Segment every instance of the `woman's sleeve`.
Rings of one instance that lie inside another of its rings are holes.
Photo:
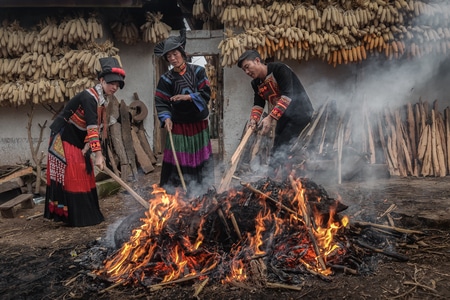
[[[170,91],[171,82],[169,78],[164,75],[159,79],[155,94],[155,105],[158,117],[160,121],[162,128],[164,125],[164,121],[169,118],[171,118],[171,113],[170,98],[172,95]]]
[[[78,97],[81,97],[81,106],[84,111],[84,116],[86,124],[87,134],[86,133],[85,143],[89,143],[92,152],[101,151],[101,145],[99,136],[98,117],[97,109],[98,107],[98,103],[96,99],[91,95],[86,93],[87,94],[79,94]]]
[[[196,106],[199,110],[199,111],[203,111],[207,106],[209,102],[211,94],[211,90],[209,81],[206,75],[206,69],[200,66],[197,66],[195,70],[197,81],[196,92],[190,94],[192,100]]]

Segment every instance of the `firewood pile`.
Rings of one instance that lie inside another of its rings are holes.
[[[108,165],[110,165],[114,173],[124,181],[128,181],[133,178],[136,179],[138,175],[138,168],[140,168],[145,175],[155,170],[156,158],[148,141],[146,131],[143,125],[143,121],[148,114],[148,110],[143,102],[139,100],[137,93],[134,93],[135,100],[128,105],[123,100],[119,101],[115,96],[110,97],[106,113],[106,118],[109,122],[107,129],[104,133],[107,137],[102,139],[103,146]]]
[[[152,197],[149,201],[150,207],[141,220],[141,226],[133,229],[129,240],[107,257],[100,268],[93,273],[113,284],[103,291],[124,285],[145,287],[153,292],[166,286],[193,280],[202,280],[196,289],[196,296],[208,282],[251,287],[271,287],[291,289],[300,289],[298,285],[311,275],[329,281],[335,273],[361,274],[370,273],[370,256],[381,254],[400,261],[407,261],[408,257],[391,249],[383,249],[394,244],[391,239],[401,239],[413,244],[421,232],[365,222],[355,222],[351,225],[347,216],[340,214],[348,208],[338,200],[330,197],[322,187],[307,179],[290,177],[286,182],[277,182],[267,178],[251,183],[242,182],[240,187],[218,194],[212,190],[195,199],[184,199],[182,194],[169,195],[162,189],[154,186]]]
[[[292,156],[299,156],[293,159],[297,162],[308,160],[333,160],[339,165],[345,154],[345,149],[353,149],[353,153],[359,153],[366,164],[386,164],[390,175],[404,177],[408,176],[423,177],[429,176],[444,177],[448,175],[450,168],[449,154],[450,148],[450,121],[449,117],[450,108],[446,108],[441,113],[435,100],[431,106],[427,101],[420,101],[415,104],[408,103],[404,106],[393,109],[388,107],[379,112],[369,114],[364,107],[361,112],[347,110],[343,112],[338,111],[333,101],[328,101],[316,111],[312,121],[299,136],[297,141],[291,149]],[[362,119],[356,120],[357,115]]]
[[[394,1],[377,0],[357,1],[344,0],[340,1],[278,1],[256,0],[211,0],[210,18],[219,20],[226,28],[225,37],[219,46],[222,56],[222,67],[235,65],[239,56],[247,49],[257,49],[264,58],[274,57],[278,60],[287,59],[305,61],[312,59],[319,59],[334,65],[361,62],[372,56],[382,55],[389,59],[419,57],[429,54],[445,55],[450,47],[450,27],[447,13],[448,7],[445,1],[398,0]]]

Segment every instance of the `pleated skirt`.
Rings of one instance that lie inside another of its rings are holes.
[[[192,123],[173,123],[172,135],[175,153],[177,159],[179,164],[184,181],[191,189],[207,189],[208,186],[214,183],[214,168],[208,121],[208,120]],[[169,137],[167,135],[165,149],[163,155],[163,160],[160,181],[160,186],[166,188],[170,192],[171,188],[181,187],[181,179],[178,173],[176,162]]]
[[[49,151],[48,155],[46,196],[44,217],[56,221],[60,221],[72,227],[80,227],[96,225],[104,221],[104,217],[100,210],[94,172],[91,159],[82,155],[81,149],[84,141],[83,132],[73,126],[68,125],[61,136],[64,163],[62,157]],[[50,144],[52,143],[54,136],[50,138]],[[73,135],[80,135],[78,138]]]

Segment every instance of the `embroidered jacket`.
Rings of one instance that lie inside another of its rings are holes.
[[[251,84],[254,91],[254,105],[252,109],[250,118],[259,122],[265,106],[266,101],[273,105],[273,109],[269,113],[271,117],[277,120],[289,119],[301,122],[309,120],[313,113],[313,108],[309,98],[303,86],[293,71],[286,65],[282,63],[275,62],[267,64],[268,73],[264,81],[259,78],[252,80]]]
[[[209,116],[208,104],[211,92],[210,86],[205,69],[201,66],[187,63],[186,72],[182,75],[172,69],[163,74],[159,80],[155,94],[155,103],[159,119],[162,127],[166,118],[171,118],[173,122],[184,123],[197,122],[205,119]],[[193,101],[178,101],[174,102],[170,101],[170,97],[179,94],[189,94]]]
[[[67,104],[62,112],[57,117],[50,127],[53,132],[58,132],[68,123],[72,124],[82,131],[86,131],[85,143],[89,143],[92,151],[95,152],[101,150],[99,135],[99,129],[101,122],[101,117],[104,111],[104,106],[100,104],[104,102],[103,96],[99,94],[98,89],[94,88],[90,88],[83,91],[74,96]]]

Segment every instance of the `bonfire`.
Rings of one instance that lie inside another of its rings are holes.
[[[337,269],[342,266],[349,252],[345,229],[348,223],[348,217],[340,215],[347,207],[338,200],[329,197],[322,188],[306,178],[290,178],[284,182],[278,182],[265,178],[253,183],[241,182],[241,185],[219,194],[212,190],[200,197],[187,199],[183,193],[168,194],[164,189],[154,186],[148,209],[141,220],[142,224],[133,230],[130,239],[104,261],[104,267],[96,273],[114,284],[135,285],[151,287],[198,278],[222,283],[233,282],[263,286],[272,283],[294,284],[298,281],[297,274],[313,274],[324,277],[332,276]]]

